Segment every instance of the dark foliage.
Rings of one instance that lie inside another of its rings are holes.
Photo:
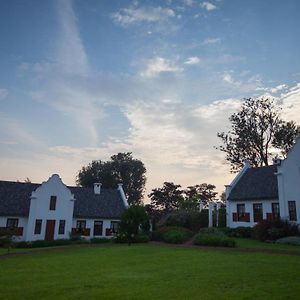
[[[186,198],[184,202],[188,200],[193,200],[191,199],[197,200],[196,210],[199,209],[199,204],[200,200],[205,206],[208,202],[215,200],[217,193],[216,191],[215,193],[216,186],[211,184],[203,183],[202,184],[193,186],[189,186],[184,192]]]
[[[232,237],[245,238],[249,238],[253,237],[253,228],[249,227],[239,227],[235,228],[227,228],[223,231],[229,236]]]
[[[169,243],[179,244],[183,243],[193,236],[193,232],[185,228],[172,226],[167,227],[166,225],[166,227],[162,227],[152,233],[152,240],[159,241],[163,241]]]
[[[236,243],[234,239],[227,237],[222,231],[215,228],[209,228],[201,230],[200,231],[194,238],[194,244],[197,245],[201,245],[219,247],[235,247]]]
[[[162,225],[163,226],[174,226],[183,227],[193,231],[196,232],[201,228],[207,227],[208,225],[208,211],[209,210],[205,209],[200,212],[188,211],[186,211],[182,210],[171,213],[166,217]]]
[[[92,162],[86,166],[82,167],[77,176],[77,184],[86,187],[90,187],[97,182],[101,183],[103,188],[116,188],[118,183],[123,183],[123,189],[128,199],[128,203],[136,205],[141,204],[144,192],[146,180],[146,169],[142,161],[133,158],[132,153],[128,152],[129,153],[118,153],[117,155],[113,155],[109,161],[102,161],[100,160]]]
[[[253,231],[253,236],[257,239],[262,241],[271,240],[276,240],[283,237],[300,235],[299,229],[297,224],[293,224],[287,221],[279,220],[271,221],[265,220],[261,220],[263,221],[259,222],[254,226]]]
[[[170,212],[178,209],[183,201],[183,192],[180,185],[175,185],[174,183],[170,182],[164,182],[163,187],[161,188],[157,188],[152,190],[152,192],[148,195],[151,200],[151,205],[154,209],[165,212]]]
[[[139,234],[149,232],[150,226],[149,221],[149,217],[144,207],[142,206],[131,206],[122,215],[119,227],[119,232],[117,236],[117,241],[120,240],[126,240],[129,245],[134,242]]]
[[[269,164],[275,156],[275,153],[272,153],[272,148],[278,148],[281,152],[282,156],[285,156],[294,143],[299,133],[299,127],[293,121],[287,122],[280,118],[280,109],[276,105],[275,101],[269,98],[262,98],[254,99],[250,98],[244,100],[239,112],[233,114],[229,119],[231,123],[231,129],[228,133],[222,132],[217,134],[224,144],[217,148],[226,154],[226,159],[231,165],[231,170],[235,172],[241,169],[245,160],[249,161],[251,165],[257,167]]]

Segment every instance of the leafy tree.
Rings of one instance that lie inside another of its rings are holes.
[[[189,186],[184,192],[185,196],[186,194],[186,200],[183,202],[193,202],[196,207],[199,208],[199,206],[200,200],[204,205],[209,204],[207,203],[216,199],[217,192],[215,192],[216,186],[211,184],[203,183],[199,185]]]
[[[250,98],[244,100],[240,110],[232,115],[229,119],[231,123],[231,129],[228,133],[222,132],[216,134],[222,140],[223,145],[216,147],[226,154],[226,159],[231,165],[231,171],[235,172],[242,168],[244,160],[248,160],[254,167],[268,165],[276,155],[276,149],[280,151],[281,155],[285,156],[294,143],[296,138],[300,131],[298,126],[293,121],[287,122],[280,118],[280,109],[276,104],[274,100],[269,98],[260,98],[254,99]]]
[[[145,232],[149,231],[149,218],[145,208],[142,206],[131,206],[124,212],[121,218],[119,229],[119,234],[125,236],[126,239],[129,245],[134,241],[136,236],[141,232]]]
[[[86,187],[93,186],[93,183],[98,182],[102,183],[103,188],[116,188],[118,183],[122,182],[125,194],[127,196],[129,204],[140,204],[144,193],[146,180],[146,169],[142,161],[133,158],[132,153],[128,152],[129,153],[118,153],[117,155],[113,155],[109,161],[93,161],[86,166],[82,167],[77,176],[77,184]]]
[[[180,185],[176,185],[172,182],[164,182],[163,187],[161,188],[152,189],[152,192],[148,195],[151,200],[151,204],[152,208],[160,211],[167,212],[178,209],[183,200],[183,191],[179,189],[182,187]]]

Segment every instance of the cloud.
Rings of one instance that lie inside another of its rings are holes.
[[[116,24],[120,24],[122,26],[126,26],[137,23],[144,22],[152,23],[155,22],[160,22],[164,21],[169,18],[175,17],[175,12],[171,8],[155,7],[147,6],[137,7],[134,5],[128,8],[124,8],[112,14],[112,18]]]
[[[8,94],[8,90],[3,88],[0,88],[0,99],[2,99],[6,98]]]
[[[160,75],[158,74],[167,73],[175,73],[183,71],[183,69],[177,66],[176,65],[175,63],[161,57],[153,57],[155,58],[149,60],[148,62],[145,70],[141,72],[141,76],[144,77],[154,77]]]
[[[183,3],[188,6],[193,6],[194,4],[194,0],[183,0]]]
[[[202,44],[206,45],[209,44],[213,44],[220,43],[221,41],[221,39],[219,38],[206,38],[203,42]]]
[[[211,11],[216,9],[217,7],[213,4],[211,2],[205,1],[201,3],[200,6],[208,11]]]
[[[300,113],[299,115],[300,107],[300,83],[298,83],[298,84],[291,88],[280,96],[280,99],[282,103],[283,112],[282,116],[288,121],[293,120],[299,125],[300,125]]]
[[[191,65],[199,64],[200,62],[200,58],[198,57],[189,57],[184,63],[184,64]]]
[[[223,81],[230,84],[235,85],[239,85],[242,84],[238,81],[235,81],[230,73],[226,72],[225,72],[222,77]]]
[[[280,84],[282,85],[279,85],[275,87],[270,89],[270,92],[273,93],[277,93],[281,91],[285,90],[289,87],[285,84]]]

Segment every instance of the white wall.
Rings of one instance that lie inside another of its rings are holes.
[[[278,202],[279,201],[275,199],[273,200],[267,200],[247,201],[227,201],[228,208],[227,209],[227,226],[231,228],[234,228],[242,226],[243,227],[252,227],[257,224],[254,220],[253,211],[253,204],[256,203],[262,203],[263,209],[263,219],[266,219],[266,214],[268,213],[272,213],[272,203]],[[246,213],[250,213],[250,222],[233,222],[232,219],[232,213],[236,213],[237,211],[237,204],[245,204],[245,211]]]
[[[50,177],[48,181],[44,183],[32,193],[26,238],[27,241],[40,240],[45,239],[46,225],[46,220],[55,220],[55,224],[54,239],[68,239],[72,228],[72,224],[74,205],[74,198],[70,191],[63,183],[58,175],[55,174]],[[34,234],[35,224],[36,219],[42,219],[42,223],[41,234]],[[59,220],[65,220],[65,233],[62,235],[58,235]],[[57,196],[56,205],[56,210],[49,210],[51,196]]]
[[[13,239],[16,241],[24,241],[26,237],[26,233],[28,221],[28,218],[26,217],[7,216],[0,216],[0,227],[6,227],[7,223],[7,219],[13,218],[14,219],[18,219],[18,227],[23,227],[23,235],[21,236],[17,236]]]
[[[280,203],[280,208],[281,218],[289,220],[288,201],[296,201],[297,223],[300,223],[300,139],[298,138],[297,142],[289,153],[286,159],[282,161],[280,166],[278,166],[278,174],[277,178],[278,182],[278,188]]]

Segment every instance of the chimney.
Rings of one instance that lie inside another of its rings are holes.
[[[119,191],[124,204],[126,208],[129,206],[127,200],[122,186],[124,185],[121,183],[119,183],[118,186],[117,190]]]
[[[101,185],[103,184],[99,183],[94,183],[94,194],[99,194],[100,196],[101,189]]]

